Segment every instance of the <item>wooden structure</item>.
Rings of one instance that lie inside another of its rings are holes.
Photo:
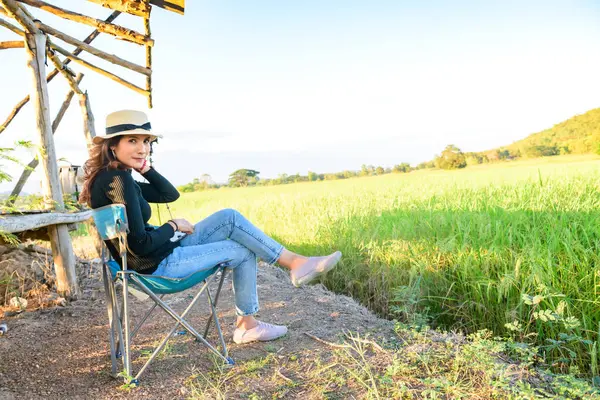
[[[26,65],[30,73],[32,83],[30,94],[17,103],[4,122],[0,124],[0,134],[4,131],[23,107],[30,101],[35,109],[35,118],[39,142],[39,152],[24,171],[13,190],[11,198],[18,196],[31,172],[39,163],[43,167],[43,188],[46,212],[0,217],[0,230],[11,233],[42,228],[47,229],[52,249],[57,280],[57,290],[63,297],[74,298],[79,292],[75,270],[75,259],[67,224],[88,220],[92,212],[66,213],[54,144],[53,136],[73,98],[77,94],[83,119],[83,129],[89,148],[95,135],[94,120],[87,92],[79,87],[84,75],[75,73],[68,65],[72,62],[104,76],[146,97],[150,108],[152,107],[152,48],[154,44],[150,30],[150,16],[153,6],[183,14],[185,0],[87,0],[113,10],[104,21],[39,0],[0,0],[0,25],[18,35],[20,40],[0,42],[0,50],[11,49],[24,49]],[[91,42],[101,34],[107,34],[136,45],[144,46],[146,50],[145,65],[137,64],[92,46]],[[81,41],[43,22],[43,18],[37,18],[38,14],[50,13],[63,19],[90,26],[95,30]],[[60,74],[68,82],[70,90],[53,121],[49,113],[48,83]],[[117,66],[141,74],[145,80],[145,85],[137,85],[78,56],[83,51]],[[143,18],[145,31],[140,32],[112,23],[123,12]],[[56,39],[75,47],[74,51],[68,51],[57,43]],[[46,61],[55,67],[50,73],[46,74]],[[13,56],[20,51],[12,50]]]

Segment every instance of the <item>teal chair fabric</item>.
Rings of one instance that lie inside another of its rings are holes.
[[[127,231],[127,225],[128,223],[125,206],[121,204],[112,204],[100,208],[94,209],[93,214],[94,222],[99,234],[103,240],[109,240],[118,237],[119,233]]]
[[[156,294],[170,294],[180,292],[190,288],[202,282],[216,272],[219,268],[219,265],[206,270],[199,271],[184,278],[171,278],[167,277],[133,273],[146,287]],[[107,262],[114,280],[121,269],[119,264],[113,260]],[[135,285],[135,281],[131,283]]]

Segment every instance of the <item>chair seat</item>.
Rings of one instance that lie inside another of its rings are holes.
[[[144,274],[140,274],[136,272],[132,272],[146,287],[156,294],[170,294],[180,292],[188,289],[203,281],[214,273],[219,269],[219,265],[218,265],[209,269],[196,272],[184,278],[172,278],[168,277]],[[120,265],[116,261],[112,260],[107,262],[114,280],[121,269]],[[133,281],[131,283],[136,284]]]

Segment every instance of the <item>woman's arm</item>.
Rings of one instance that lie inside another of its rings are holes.
[[[166,223],[154,230],[150,231],[146,231],[144,221],[141,210],[137,191],[135,188],[135,182],[130,174],[125,171],[115,171],[113,177],[109,182],[106,194],[111,202],[125,204],[128,221],[129,233],[127,236],[128,246],[131,252],[137,255],[144,255],[152,252],[167,243],[173,235],[175,231],[174,226],[170,223]]]
[[[137,182],[141,189],[143,197],[149,202],[156,203],[167,203],[172,202],[178,199],[180,195],[176,188],[165,178],[154,169],[151,167],[141,175],[150,183],[143,183]]]

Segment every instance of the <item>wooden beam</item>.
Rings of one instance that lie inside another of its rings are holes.
[[[101,5],[104,7],[130,14],[142,17],[146,17],[150,12],[151,6],[148,5],[146,0],[131,0],[127,1],[119,0],[88,0]]]
[[[48,54],[57,69],[61,70],[69,83],[72,92],[77,93],[79,98],[79,102],[82,113],[84,125],[84,132],[88,149],[91,149],[93,144],[92,139],[96,136],[94,122],[94,118],[91,109],[87,92],[83,92],[79,87],[77,83],[73,78],[65,69],[56,55],[50,50]]]
[[[3,124],[0,125],[0,134],[4,131],[16,116],[23,106],[27,104],[31,97],[27,95],[19,102],[15,106]],[[92,42],[100,33],[98,30],[94,30],[83,42],[88,44]],[[23,31],[13,26],[9,23],[0,19],[0,25],[7,27],[12,30],[11,27],[19,31],[15,33],[18,33],[24,35]],[[110,23],[115,19],[121,14],[119,11],[115,11],[104,21]],[[47,75],[46,80],[49,83],[60,72],[55,69]],[[78,48],[73,51],[73,55],[79,55],[83,50]],[[67,65],[72,61],[69,59],[64,60],[64,65]],[[7,24],[10,26],[3,25],[3,23]]]
[[[81,212],[73,213],[58,212],[34,214],[18,215],[13,214],[0,217],[0,230],[10,233],[14,233],[37,229],[51,225],[73,223],[85,221],[92,217],[92,210],[89,210]]]
[[[3,124],[0,125],[0,133],[2,133],[12,121],[25,104],[29,101],[30,98],[28,94],[28,96],[15,105],[15,106]]]
[[[107,53],[101,50],[97,49],[86,43],[59,31],[47,25],[40,22],[36,22],[36,26],[42,31],[60,39],[67,43],[71,44],[94,55],[107,61],[150,77],[151,71],[150,69],[128,61],[121,58],[115,55]],[[146,48],[151,48],[150,46],[146,46]]]
[[[49,98],[48,94],[45,68],[46,46],[46,36],[39,31],[35,33],[26,33],[26,46],[27,62],[32,78],[32,89],[31,96],[35,111],[35,116],[39,138],[38,156],[44,171],[43,187],[46,201],[51,201],[54,208],[61,213],[65,209],[59,178],[59,174],[55,151],[49,112]],[[75,266],[75,258],[67,225],[50,225],[48,228],[57,280],[57,292],[65,298],[77,298],[79,291]],[[11,0],[0,0],[5,3]]]
[[[83,93],[79,87],[73,76],[70,71],[60,60],[56,54],[52,50],[48,50],[47,54],[50,59],[53,63],[56,69],[64,76],[73,92],[79,95]]]
[[[185,10],[185,0],[150,0],[151,4],[169,11],[175,12],[183,15]]]
[[[91,110],[90,102],[88,93],[86,92],[79,96],[79,101],[82,114],[83,118],[84,128],[84,133],[86,140],[88,151],[92,148],[93,144],[92,140],[96,135],[95,126],[95,122],[93,114]]]
[[[43,10],[65,19],[95,27],[95,28],[104,33],[113,35],[127,41],[141,45],[148,45],[153,46],[154,42],[151,38],[135,31],[124,27],[108,23],[91,17],[67,10],[61,8],[40,0],[17,0],[20,2]],[[4,1],[15,1],[13,0],[1,0]]]
[[[19,48],[24,48],[24,42],[22,41],[2,41],[4,42],[0,42],[0,50],[6,49]]]
[[[4,20],[0,18],[0,26],[3,26],[8,29],[21,36],[24,36],[25,32],[19,28],[15,26],[9,22]]]
[[[18,23],[22,25],[25,30],[29,33],[38,33],[38,30],[33,21],[25,11],[17,4],[15,0],[0,0],[4,8],[4,9],[11,18],[15,19]]]
[[[63,117],[70,105],[72,98],[75,95],[72,88],[68,93],[52,124],[52,133],[55,134],[58,127],[61,122]],[[84,74],[78,73],[75,79],[75,83],[78,85],[84,77]]]
[[[127,81],[122,78],[90,63],[89,62],[78,57],[57,45],[51,42],[50,47],[60,53],[69,59],[86,67],[111,79],[123,85],[128,88],[146,96],[149,95],[147,91],[137,86],[132,83]]]

